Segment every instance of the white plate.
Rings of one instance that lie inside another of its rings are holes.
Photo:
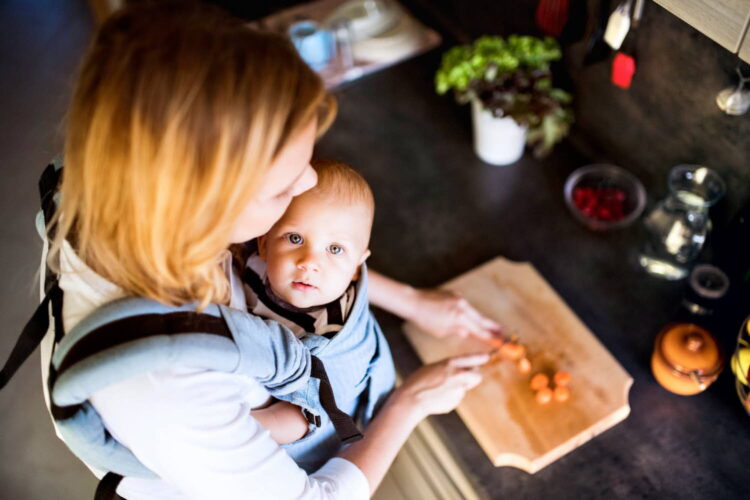
[[[360,61],[375,62],[386,62],[396,60],[414,52],[423,42],[424,33],[420,25],[413,21],[409,15],[403,14],[394,27],[378,36],[358,41],[352,44],[352,51],[355,59]]]
[[[339,21],[348,20],[350,24],[351,38],[353,42],[370,38],[380,35],[393,27],[404,14],[395,4],[388,2],[379,2],[372,0],[353,0],[340,6],[329,16],[324,20],[323,24],[328,30]],[[368,9],[367,4],[377,4],[382,10],[372,8]]]

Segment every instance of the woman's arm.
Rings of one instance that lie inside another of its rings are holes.
[[[220,372],[188,371],[176,369],[133,377],[96,393],[91,401],[109,431],[162,480],[150,481],[126,477],[117,490],[125,498],[142,499],[158,497],[185,497],[202,500],[266,500],[364,500],[369,497],[369,486],[365,475],[351,462],[335,457],[313,474],[307,475],[250,414],[248,400],[256,383],[250,378]]]
[[[420,329],[437,337],[444,337],[449,335],[472,336],[488,342],[494,342],[502,338],[502,328],[494,321],[482,315],[467,301],[455,292],[437,289],[418,289],[387,277],[371,269],[368,274],[369,283],[368,294],[371,303],[417,325]]]
[[[467,391],[482,382],[478,367],[490,359],[486,353],[452,358],[447,360],[422,367],[414,373],[397,389],[391,395],[370,425],[365,430],[364,439],[351,445],[339,455],[353,463],[367,476],[371,494],[376,490],[396,455],[416,425],[428,415],[446,413],[454,409],[463,398]]]
[[[135,481],[126,478],[117,490],[125,497],[149,498],[148,488],[173,489],[173,493],[200,499],[242,500],[247,499],[364,500],[376,489],[393,459],[416,424],[428,414],[448,412],[456,406],[468,389],[478,384],[481,378],[475,367],[489,360],[484,354],[458,358],[423,367],[406,379],[402,386],[394,392],[365,432],[365,438],[349,447],[313,474],[307,475],[278,445],[251,415],[246,399],[254,381],[245,377],[217,372],[173,370],[136,376],[97,392],[90,400],[109,431],[163,480],[152,486],[140,482],[141,495],[134,493]]]

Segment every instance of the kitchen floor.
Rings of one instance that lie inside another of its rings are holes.
[[[39,175],[48,161],[61,152],[61,123],[72,84],[72,76],[92,31],[93,23],[86,0],[6,0],[0,3],[0,141],[2,179],[0,186],[0,277],[0,324],[4,325],[0,339],[0,362],[4,362],[23,326],[35,309],[39,299],[36,274],[41,253],[41,242],[34,229],[34,219],[39,203],[36,184]],[[55,436],[43,401],[38,358],[35,354],[0,394],[0,498],[17,499],[84,499],[93,497],[96,480]]]

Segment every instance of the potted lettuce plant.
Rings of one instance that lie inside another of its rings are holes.
[[[526,143],[531,146],[536,157],[547,155],[556,143],[566,136],[573,121],[573,115],[570,108],[571,94],[553,86],[549,63],[561,57],[561,51],[555,39],[512,35],[506,38],[495,36],[484,36],[469,44],[454,47],[445,53],[435,79],[436,90],[439,95],[452,90],[458,103],[471,103],[474,128],[474,148],[479,157],[488,164],[503,165],[513,163],[521,157]]]

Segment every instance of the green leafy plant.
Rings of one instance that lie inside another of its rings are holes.
[[[566,136],[573,121],[573,115],[570,108],[571,94],[553,86],[549,63],[561,57],[561,51],[556,41],[551,38],[542,39],[530,36],[511,35],[506,39],[496,36],[485,36],[478,39],[472,44],[454,47],[444,54],[435,78],[436,92],[441,95],[453,89],[457,101],[463,104],[477,98],[495,117],[511,117],[520,125],[527,127],[527,142],[538,157],[548,154],[556,143]]]

